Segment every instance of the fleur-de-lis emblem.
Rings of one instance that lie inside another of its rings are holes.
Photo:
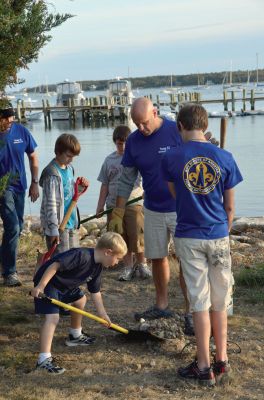
[[[206,187],[208,184],[212,182],[214,177],[212,173],[208,172],[208,169],[206,165],[202,162],[200,162],[196,167],[195,172],[191,172],[189,175],[189,181],[195,186],[202,188]]]
[[[221,176],[221,172],[220,168],[216,162],[206,157],[200,156],[192,159],[186,164],[184,168],[183,175],[184,182],[186,186],[189,190],[195,194],[207,194],[211,192],[215,187],[219,181]]]

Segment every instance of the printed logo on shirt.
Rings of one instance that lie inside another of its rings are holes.
[[[23,139],[21,138],[17,139],[14,139],[13,143],[16,144],[23,143]]]
[[[157,152],[160,154],[164,153],[168,150],[170,150],[170,146],[166,146],[164,147],[160,147],[159,151]]]
[[[214,161],[209,158],[205,157],[195,157],[188,162],[185,166],[183,172],[183,176],[184,182],[186,186],[192,193],[197,194],[207,194],[214,190],[219,181],[221,177],[221,172],[220,168]]]

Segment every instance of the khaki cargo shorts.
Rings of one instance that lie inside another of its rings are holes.
[[[126,207],[124,216],[123,221],[123,237],[126,243],[127,243],[128,251],[138,253],[144,252],[144,222],[143,207],[140,205],[130,206]]]
[[[233,277],[231,270],[231,262],[229,237],[225,237],[220,239],[208,240],[185,238],[181,238],[175,237],[175,245],[177,249],[177,254],[180,259],[183,274],[187,288],[187,294],[190,304],[190,311],[195,312],[205,311],[210,309],[214,311],[225,311],[231,300]]]
[[[163,258],[168,256],[168,247],[170,239],[170,236],[174,237],[176,226],[176,212],[170,212],[164,213],[152,211],[148,209],[144,208],[144,214],[145,218],[144,225],[145,256],[145,258],[152,259],[156,259]]]

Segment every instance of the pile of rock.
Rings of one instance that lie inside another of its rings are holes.
[[[102,234],[106,232],[107,220],[104,218],[103,218],[93,221],[88,221],[88,222],[81,225],[79,231],[81,241],[81,245],[87,247],[95,247],[97,240]]]
[[[155,335],[161,338],[168,339],[178,339],[183,340],[184,338],[183,328],[184,324],[184,315],[176,314],[174,318],[165,319],[165,318],[154,320],[145,321],[144,319],[140,319],[139,330],[144,331],[149,331]]]
[[[236,267],[244,266],[249,267],[253,265],[264,261],[264,217],[248,218],[242,217],[240,218],[236,218],[233,224],[230,237],[230,241],[232,253],[232,258],[233,266]],[[98,239],[106,230],[107,221],[105,217],[98,219],[94,219],[81,225],[79,232],[81,241],[80,242],[81,246],[90,247],[95,247]],[[25,216],[24,228],[22,234],[24,236],[30,236],[35,233],[42,234],[42,230],[39,217],[33,216]],[[175,258],[175,254],[173,240],[171,240],[169,247],[169,255]],[[2,232],[2,222],[0,218],[0,235]],[[84,215],[82,219],[87,218]]]
[[[89,221],[81,225],[79,230],[80,240],[81,246],[90,247],[95,247],[97,240],[106,230],[107,221],[105,217],[97,220]],[[22,232],[22,236],[30,236],[35,233],[42,234],[42,230],[39,217],[33,216],[25,216],[24,221],[24,227]],[[0,219],[0,233],[2,230],[2,222]],[[82,219],[86,219],[85,215]]]
[[[232,226],[230,238],[232,261],[234,267],[244,266],[249,267],[257,263],[260,263],[264,261],[264,217],[250,218],[241,217],[236,219],[235,220]]]

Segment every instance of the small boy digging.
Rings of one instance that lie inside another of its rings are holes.
[[[38,269],[34,278],[34,289],[31,290],[31,294],[34,298],[35,306],[35,313],[45,315],[45,319],[40,332],[40,351],[36,367],[35,369],[44,370],[50,373],[61,374],[65,372],[65,369],[55,364],[51,354],[51,347],[54,334],[57,325],[59,321],[59,307],[53,304],[45,302],[45,300],[38,298],[39,293],[45,293],[47,296],[61,301],[83,310],[86,303],[86,297],[79,286],[86,283],[99,316],[105,320],[107,327],[111,322],[107,314],[104,307],[100,291],[102,269],[112,267],[120,261],[127,252],[126,243],[118,233],[107,232],[98,241],[95,249],[81,248],[74,248],[62,253],[57,254]],[[95,339],[82,332],[82,315],[71,312],[71,325],[69,331],[69,335],[65,342],[66,346],[86,346],[92,344]]]

